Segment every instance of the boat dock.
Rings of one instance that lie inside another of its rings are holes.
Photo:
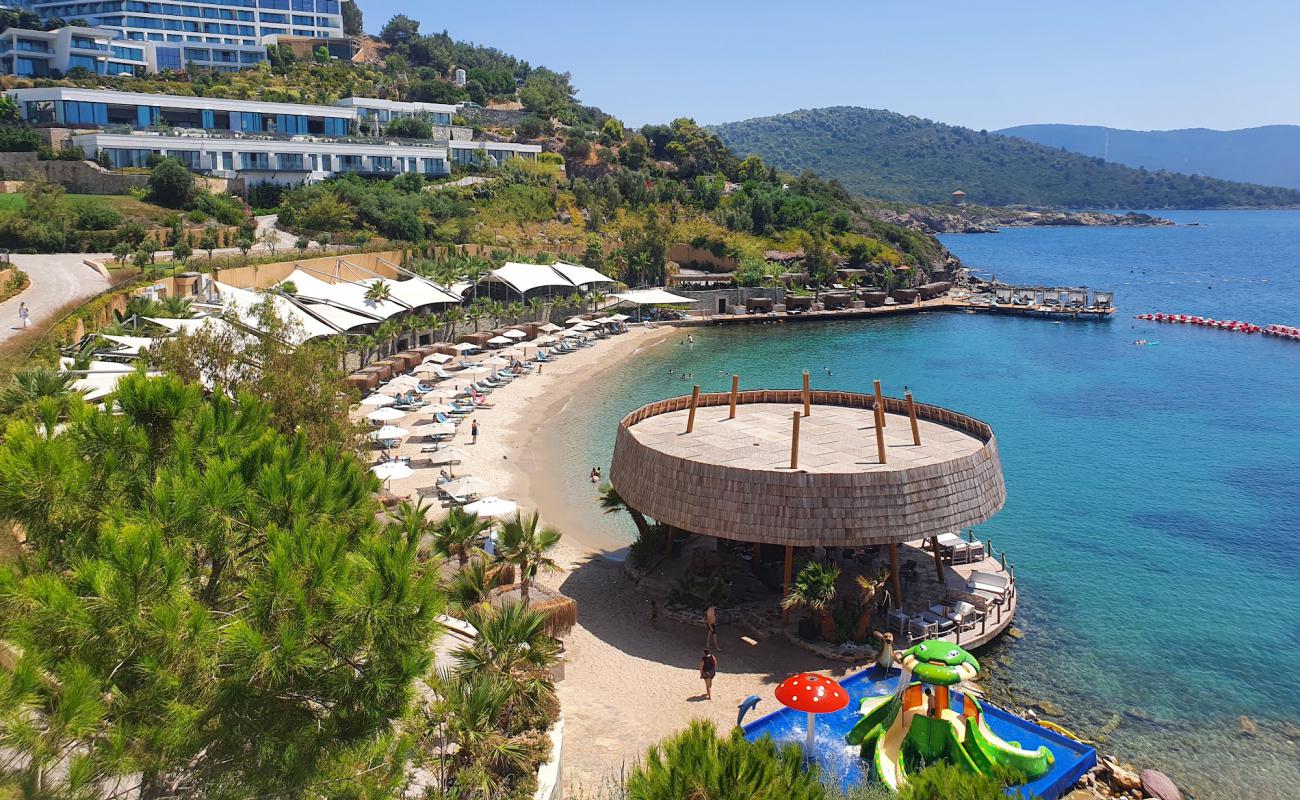
[[[744,306],[737,306],[734,313],[715,313],[702,316],[691,316],[677,323],[687,325],[720,325],[824,321],[830,319],[857,319],[906,315],[930,312],[951,312],[993,314],[1034,317],[1055,320],[1084,321],[1105,321],[1111,319],[1116,309],[1112,306],[1065,307],[1057,305],[1017,304],[1002,304],[984,297],[956,293],[927,300],[918,300],[912,303],[897,303],[871,307],[855,303],[848,306],[834,309],[825,308],[794,311],[775,304],[769,307],[750,310]]]

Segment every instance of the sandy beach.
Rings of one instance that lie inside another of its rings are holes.
[[[558,443],[546,441],[545,430],[558,415],[581,414],[584,387],[620,364],[682,332],[669,327],[633,328],[629,333],[598,342],[495,391],[490,398],[496,407],[473,414],[480,424],[478,443],[469,445],[469,421],[462,424],[452,444],[468,454],[464,463],[455,466],[455,475],[473,475],[488,482],[496,495],[516,501],[526,513],[538,508],[544,521],[565,533],[555,557],[564,570],[541,579],[579,603],[578,626],[565,638],[565,677],[557,686],[566,719],[564,768],[567,789],[576,796],[616,778],[655,741],[683,728],[693,718],[711,719],[724,731],[735,723],[738,704],[753,693],[763,698],[751,718],[777,709],[771,689],[791,672],[826,669],[826,662],[783,641],[759,639],[754,646],[740,640],[747,632],[723,625],[720,630],[719,672],[713,687],[713,701],[706,700],[698,669],[705,638],[704,629],[660,619],[657,627],[650,626],[649,595],[624,575],[620,554],[608,552],[609,536],[582,528],[589,516],[572,513],[578,503],[594,503],[594,493],[578,498],[562,496],[539,476],[557,465],[547,452]],[[403,496],[432,483],[436,470],[419,470],[416,476],[390,484],[395,493]],[[397,451],[419,463],[419,442],[411,442]],[[847,671],[837,667],[826,674],[841,676]]]

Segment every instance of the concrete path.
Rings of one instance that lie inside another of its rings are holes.
[[[268,230],[274,232],[277,253],[283,251],[292,251],[299,237],[295,235],[276,228],[279,216],[274,214],[254,217],[257,223],[256,237],[254,241],[259,242],[253,247],[254,252],[269,251],[269,247],[261,243]]]
[[[22,328],[18,313],[20,303],[25,302],[30,310],[31,328],[39,330],[55,322],[55,317],[68,303],[86,299],[108,288],[111,284],[96,271],[82,263],[83,259],[99,260],[112,257],[107,254],[75,254],[28,255],[17,254],[9,256],[13,266],[27,274],[30,280],[28,287],[18,295],[0,304],[0,343],[20,335]]]

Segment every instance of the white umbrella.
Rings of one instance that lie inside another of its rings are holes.
[[[506,345],[513,344],[513,340],[504,336],[496,336],[487,340],[487,344],[502,345]]]
[[[435,422],[412,427],[412,432],[417,435],[433,436],[454,435],[456,430],[456,426],[450,423],[440,423]]]
[[[574,325],[586,322],[586,318],[576,316],[570,318],[566,321],[566,325]]]
[[[424,406],[421,410],[425,413],[434,414],[445,414],[450,413],[455,410],[452,406],[444,404],[432,404]]]
[[[450,360],[454,357],[444,353],[435,353],[423,359],[423,363],[428,363],[443,364]]]
[[[533,340],[532,344],[540,346],[553,343],[553,342],[557,341],[557,337],[549,335],[543,336]]]
[[[366,415],[367,419],[373,422],[385,422],[400,419],[406,416],[406,412],[390,407],[382,407]]]
[[[586,322],[591,323],[597,323],[601,322],[607,318],[603,315],[599,315],[594,317],[593,317]]]
[[[405,437],[409,435],[409,431],[403,428],[392,426],[384,426],[368,434],[372,440],[379,441],[396,440]]]
[[[432,454],[432,462],[435,464],[450,464],[464,461],[469,456],[466,452],[459,448],[446,448]]]
[[[618,322],[622,322],[631,318],[627,315],[619,313],[610,316],[609,319]]]
[[[472,494],[481,495],[485,492],[491,490],[491,486],[485,481],[479,478],[472,476],[465,476],[442,485],[442,488],[449,493],[455,495],[461,495]]]
[[[459,375],[473,376],[486,374],[492,371],[486,367],[478,366],[473,366],[460,371]]]
[[[375,393],[369,396],[360,401],[362,405],[371,406],[384,406],[391,405],[396,402],[395,398],[388,395]]]
[[[467,342],[463,342],[451,346],[458,352],[463,353],[480,349],[480,346]]]
[[[461,390],[450,386],[436,388],[424,396],[442,399],[452,399],[461,394]],[[430,413],[439,413],[439,412],[430,410]],[[445,411],[440,413],[447,413]]]
[[[526,339],[529,335],[522,330],[514,329],[505,331],[502,335],[505,337],[512,339]]]
[[[418,378],[412,375],[402,375],[394,378],[387,383],[386,388],[392,388],[413,389],[417,387],[420,382]]]
[[[549,333],[553,333],[562,330],[561,326],[556,325],[550,322],[548,322],[543,325],[539,326],[539,330]]]
[[[480,362],[484,365],[493,366],[507,366],[510,362],[508,359],[497,356],[495,356]]]
[[[416,366],[413,370],[414,373],[422,375],[437,375],[442,371],[442,367],[435,363],[423,363]]]
[[[474,514],[480,517],[493,517],[498,518],[514,514],[518,509],[518,503],[493,496],[489,496],[464,506],[463,510],[468,513]]]
[[[379,478],[385,482],[391,480],[408,478],[414,474],[414,470],[406,463],[397,461],[391,461],[378,464],[371,467],[371,471]]]
[[[498,351],[497,355],[505,357],[514,358],[520,357],[524,355],[524,352],[517,348],[511,347]]]
[[[603,318],[598,322],[603,326],[607,326],[616,324],[620,320],[616,320],[611,317]]]

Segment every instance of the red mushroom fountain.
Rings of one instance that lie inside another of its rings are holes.
[[[848,694],[839,683],[830,678],[811,673],[799,673],[788,678],[778,686],[775,693],[777,699],[782,705],[797,711],[802,711],[808,713],[805,759],[812,759],[816,714],[834,712],[844,709],[850,703]]]

